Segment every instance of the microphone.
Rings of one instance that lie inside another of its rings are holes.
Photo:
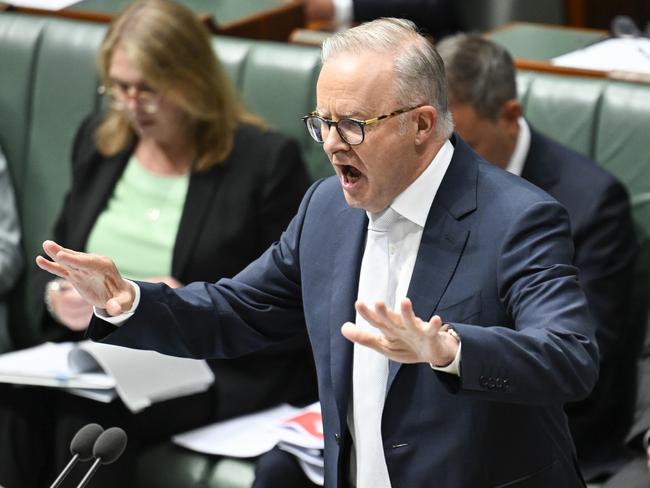
[[[90,423],[80,429],[73,438],[70,444],[70,451],[73,456],[69,462],[50,487],[55,488],[59,486],[78,461],[86,461],[93,458],[93,446],[104,430],[99,424],[94,423]]]
[[[109,464],[117,460],[123,452],[127,443],[127,436],[124,430],[118,427],[111,427],[100,434],[93,446],[93,455],[96,459],[93,464],[79,484],[76,488],[84,488],[101,464]]]

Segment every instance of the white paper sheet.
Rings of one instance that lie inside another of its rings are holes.
[[[5,3],[19,7],[31,8],[49,10],[59,10],[67,7],[73,4],[80,2],[82,0],[5,0]]]
[[[577,50],[552,59],[551,63],[558,66],[607,71],[620,71],[637,73],[650,74],[650,39],[644,38],[616,38],[602,41],[582,49]]]
[[[0,382],[68,388],[88,388],[111,389],[115,387],[115,380],[102,372],[97,371],[85,372],[80,372],[70,369],[68,362],[68,356],[76,344],[70,343],[45,343],[31,348],[7,353],[0,355]]]
[[[277,407],[253,414],[214,424],[174,436],[173,441],[177,444],[192,450],[209,454],[236,457],[253,457],[258,456],[272,449],[278,442],[277,425],[283,420],[299,411],[301,409],[284,404]]]

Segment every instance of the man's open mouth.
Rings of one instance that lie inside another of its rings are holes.
[[[361,176],[361,172],[356,168],[352,166],[348,165],[341,165],[341,171],[343,176],[346,183],[355,183]]]

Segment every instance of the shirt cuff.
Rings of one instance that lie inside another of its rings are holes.
[[[335,25],[342,27],[349,27],[353,20],[353,4],[352,0],[333,0],[334,10],[334,19]]]
[[[435,366],[430,363],[431,368],[434,370],[444,372],[455,375],[460,377],[460,366],[461,354],[462,342],[457,345],[459,346],[455,357],[453,361],[449,365],[442,367]]]
[[[643,438],[643,445],[646,450],[650,445],[650,429],[647,430]]]
[[[128,311],[116,316],[110,316],[104,309],[93,307],[94,313],[95,316],[117,327],[119,327],[132,316],[133,316],[139,304],[140,298],[140,288],[136,283],[130,280],[125,280],[134,288],[135,296],[132,307]]]

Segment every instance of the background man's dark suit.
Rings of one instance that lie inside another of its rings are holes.
[[[627,192],[617,180],[589,159],[553,141],[531,127],[531,143],[521,176],[544,190],[564,205],[569,214],[575,250],[574,264],[579,268],[579,277],[593,315],[598,324],[596,333],[601,360],[599,379],[596,387],[588,399],[568,406],[570,425],[585,474],[590,478],[589,470],[602,468],[621,454],[622,440],[628,428],[633,404],[634,376],[634,353],[637,347],[639,325],[628,319],[633,280],[633,268],[637,245]]]
[[[650,428],[650,315],[646,324],[645,340],[638,363],[638,379],[637,396],[634,421],[626,439],[632,457],[626,465],[605,484],[603,488],[647,488],[650,484],[650,470],[647,453],[642,444],[643,437]]]
[[[459,138],[454,137],[455,153],[428,215],[408,293],[417,316],[427,320],[437,312],[458,331],[462,341],[461,378],[432,370],[428,364],[390,364],[382,428],[385,455],[393,487],[448,486],[474,488],[508,485],[526,487],[574,487],[582,485],[562,404],[586,396],[596,379],[595,329],[573,267],[568,217],[562,207],[539,189],[480,160]],[[346,418],[351,388],[352,344],[341,335],[340,325],[355,318],[354,308],[367,225],[365,211],[348,207],[336,177],[317,182],[306,195],[298,213],[278,244],[232,280],[221,280],[217,285],[195,284],[174,291],[163,286],[141,283],[142,297],[134,317],[117,329],[95,318],[89,331],[95,339],[113,332],[105,341],[178,355],[230,357],[261,348],[301,331],[300,319],[305,316],[316,363],[325,434],[325,480],[328,487],[344,486],[349,452]]]
[[[353,0],[353,17],[356,22],[363,22],[382,17],[397,17],[411,20],[416,23],[423,33],[431,35],[438,39],[447,34],[454,33],[460,29],[460,22],[459,9],[456,1],[452,0]]]

